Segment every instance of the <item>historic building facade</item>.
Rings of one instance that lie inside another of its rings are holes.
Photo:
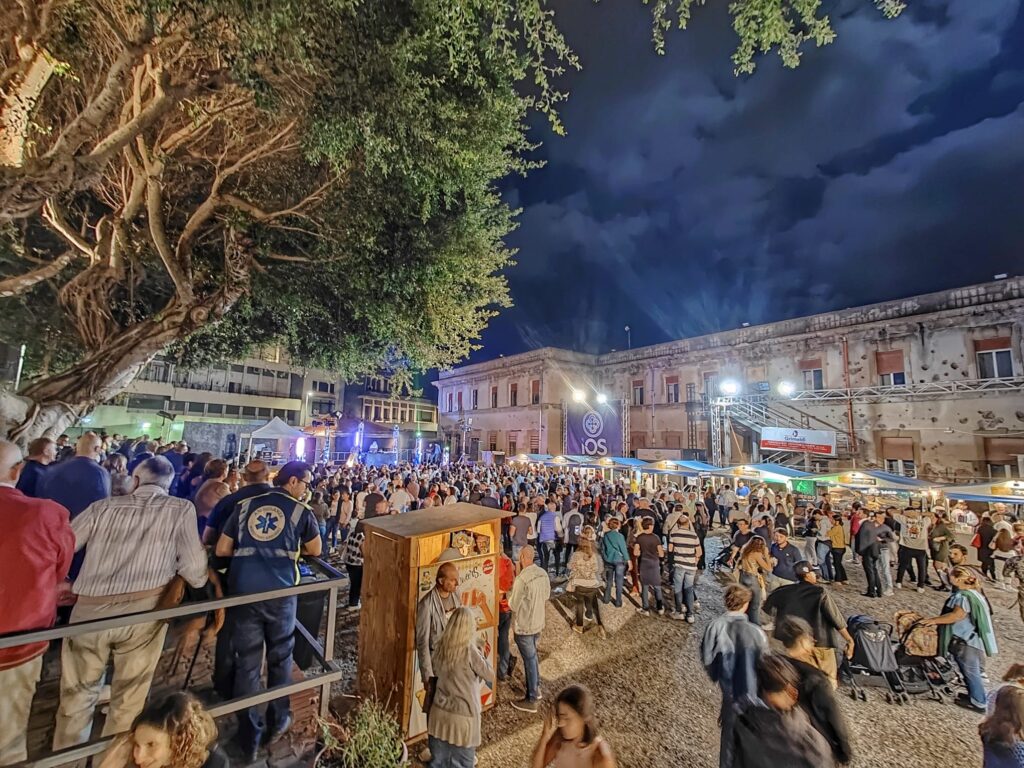
[[[806,457],[789,454],[762,455],[757,446],[761,428],[775,426],[836,432],[837,456],[816,461],[815,468],[878,467],[905,474],[947,480],[1019,475],[1024,455],[1024,278],[1012,278],[974,286],[601,355],[546,348],[441,372],[436,382],[440,425],[456,456],[464,449],[472,456],[487,451],[557,453],[562,451],[562,405],[580,396],[625,400],[628,413],[628,452],[643,457],[656,450],[667,456],[705,457],[727,463],[758,460],[806,462]]]

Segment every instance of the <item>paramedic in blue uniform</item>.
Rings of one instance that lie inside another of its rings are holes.
[[[229,579],[230,594],[239,595],[293,586],[299,583],[298,560],[301,554],[320,556],[322,546],[318,524],[310,508],[300,500],[305,496],[312,480],[311,468],[303,462],[293,461],[284,465],[274,479],[272,490],[242,501],[231,514],[216,545],[216,555],[232,558]],[[291,682],[297,597],[293,596],[230,608],[233,641],[236,657],[234,695],[240,698],[260,691],[264,645],[266,649],[268,689]],[[266,728],[270,742],[287,732],[292,722],[289,699],[284,697],[269,703],[266,724],[260,718],[258,708],[252,707],[239,712],[238,742],[248,763],[254,761]]]

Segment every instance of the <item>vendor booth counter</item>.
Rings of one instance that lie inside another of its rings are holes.
[[[372,519],[365,522],[364,565],[358,647],[359,694],[385,701],[399,720],[405,737],[411,741],[426,733],[426,717],[422,708],[425,693],[421,682],[415,642],[416,613],[419,600],[433,588],[439,563],[450,560],[459,568],[459,591],[463,605],[471,607],[476,615],[479,645],[493,673],[495,667],[498,616],[498,585],[501,510],[464,503]],[[495,704],[495,682],[492,676],[481,688],[481,706],[485,711]]]

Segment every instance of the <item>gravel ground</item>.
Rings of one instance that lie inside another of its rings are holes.
[[[706,624],[723,611],[722,596],[725,583],[708,574],[696,588],[702,606],[695,626],[661,617],[642,617],[629,602],[621,609],[601,606],[609,637],[603,641],[594,631],[578,636],[552,602],[547,608],[547,624],[540,643],[542,694],[547,699],[567,683],[583,683],[595,694],[600,730],[613,746],[621,766],[716,768],[719,732],[716,721],[719,704],[718,689],[707,679],[698,657],[699,642]],[[978,716],[948,703],[942,704],[921,697],[901,706],[886,704],[877,689],[868,691],[867,702],[852,701],[841,688],[839,698],[850,723],[855,758],[851,765],[859,768],[922,765],[934,755],[942,764],[968,768],[982,765],[976,731]],[[483,717],[483,745],[478,752],[480,768],[525,766],[540,731],[541,716],[518,712],[508,702],[523,695],[521,663],[511,684],[499,683],[499,703]],[[829,589],[845,615],[864,613],[889,621],[896,610],[911,609],[927,615],[938,614],[945,596],[928,588],[924,594],[905,589],[883,599],[864,599],[863,570],[846,559],[851,584]],[[993,685],[1012,661],[1024,661],[1024,626],[1012,604],[1016,594],[989,588],[1000,652],[986,667]],[[338,647],[354,671],[354,621],[343,613],[339,626]],[[348,686],[341,684],[336,692],[345,692]]]

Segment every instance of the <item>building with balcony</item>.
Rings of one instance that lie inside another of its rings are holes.
[[[161,436],[166,440],[185,439],[194,450],[211,452],[217,455],[233,455],[251,430],[276,417],[295,427],[308,427],[320,415],[339,411],[345,395],[345,382],[335,374],[315,369],[301,369],[290,365],[279,346],[267,346],[251,358],[199,368],[187,369],[159,356],[149,363],[126,389],[111,402],[97,408],[81,422],[80,428],[102,429],[109,433]],[[311,441],[308,457],[315,455]]]
[[[1011,279],[600,355],[545,348],[443,371],[436,382],[441,431],[455,455],[478,457],[485,451],[556,453],[563,451],[563,407],[576,391],[625,401],[629,454],[705,458],[721,463],[774,460],[822,470],[858,466],[947,480],[1019,476],[1024,454],[1024,277]],[[829,458],[759,451],[760,431],[770,426],[835,432],[837,453]]]

